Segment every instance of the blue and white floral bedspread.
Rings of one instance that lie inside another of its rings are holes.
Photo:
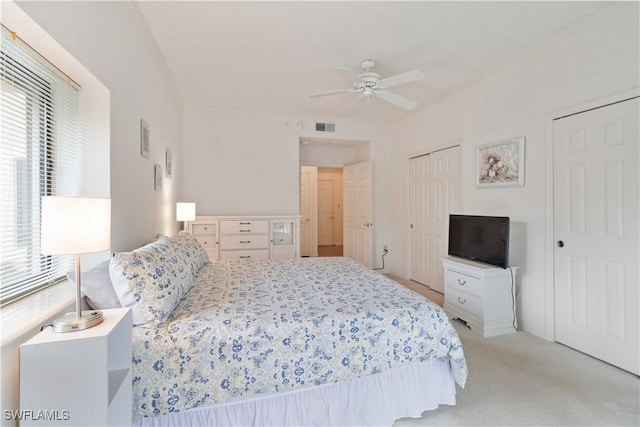
[[[200,271],[196,283],[166,322],[133,328],[133,406],[135,419],[175,412],[258,393],[270,393],[347,380],[373,374],[401,365],[438,358],[449,358],[456,383],[465,386],[467,370],[461,343],[445,312],[434,303],[383,276],[346,258],[305,258],[288,260],[253,260],[221,261],[205,265]]]

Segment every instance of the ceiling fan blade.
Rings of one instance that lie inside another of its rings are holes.
[[[337,94],[342,93],[350,93],[356,91],[353,89],[340,89],[342,90],[338,90],[310,95],[311,98],[319,97]]]
[[[407,110],[411,110],[417,106],[417,103],[408,99],[390,92],[382,91],[376,92],[376,96],[391,103]]]
[[[378,86],[386,88],[415,81],[419,80],[424,78],[425,76],[421,71],[417,70],[414,70],[407,72],[384,78],[378,81]]]

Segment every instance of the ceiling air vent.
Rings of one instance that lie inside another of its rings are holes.
[[[335,132],[335,124],[333,123],[318,123],[317,121],[316,126],[316,131],[321,132]]]

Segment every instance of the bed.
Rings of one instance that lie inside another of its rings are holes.
[[[133,332],[133,415],[135,425],[389,425],[396,419],[407,416],[415,417],[442,404],[455,405],[455,383],[464,386],[467,370],[461,343],[445,312],[434,303],[399,284],[346,258],[305,258],[282,260],[239,260],[208,262],[204,251],[190,235],[182,234],[173,239],[165,238],[132,252],[116,254],[109,267],[113,285],[123,306],[131,305],[135,325]]]

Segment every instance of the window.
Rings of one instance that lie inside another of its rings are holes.
[[[79,195],[81,190],[84,146],[81,142],[79,126],[78,86],[3,26],[0,53],[0,299],[0,306],[41,288],[57,282],[73,267],[71,257],[40,255],[40,200],[43,195]]]

